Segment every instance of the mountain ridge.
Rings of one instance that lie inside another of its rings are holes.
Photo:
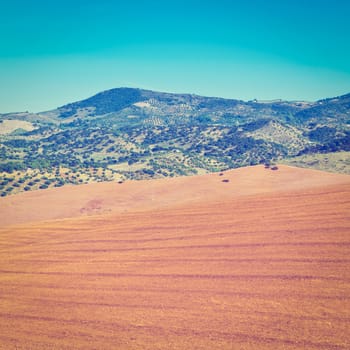
[[[124,87],[113,88],[104,90],[95,94],[90,97],[74,102],[65,104],[62,106],[58,107],[58,109],[64,108],[73,104],[84,102],[100,96],[107,95],[111,93],[116,94],[119,92],[123,92],[127,91],[136,93],[139,92],[141,96],[145,96],[146,99],[151,98],[158,95],[170,96],[195,97],[211,99],[224,100],[240,102],[247,103],[251,102],[260,103],[280,103],[284,102],[295,103],[303,103],[314,104],[328,102],[335,102],[335,100],[346,98],[350,98],[350,93],[347,93],[333,97],[329,97],[313,101],[302,100],[296,99],[288,100],[290,99],[276,99],[266,100],[258,99],[246,100],[235,98],[228,98],[217,96],[205,95],[201,95],[193,93],[166,92],[155,90],[146,89],[140,88],[128,87],[124,86]]]

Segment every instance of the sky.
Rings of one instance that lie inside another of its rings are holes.
[[[262,99],[314,100],[350,93],[350,0],[272,0],[122,0],[0,0],[0,113],[19,111],[39,112],[53,109],[62,105],[89,97],[101,91],[118,87],[134,87],[155,90],[250,100],[255,98]]]

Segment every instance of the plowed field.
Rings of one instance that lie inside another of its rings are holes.
[[[80,186],[81,195],[72,196],[70,209],[65,208],[69,192],[45,191],[10,197],[0,203],[4,219],[0,234],[0,350],[64,349],[281,349],[350,349],[350,177],[285,167],[275,171],[253,167],[247,169],[206,176],[149,183],[123,184],[118,195],[103,187]],[[13,211],[17,208],[26,213],[19,217]]]

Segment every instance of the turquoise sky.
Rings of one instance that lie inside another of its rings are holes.
[[[121,86],[139,87],[161,91],[194,93],[204,95],[246,99],[271,99],[275,98],[312,100],[344,94],[350,92],[350,0],[216,0],[212,1],[180,0],[175,1],[107,0],[0,0],[0,112],[29,110],[34,112],[48,110],[67,103],[88,97],[100,91]]]

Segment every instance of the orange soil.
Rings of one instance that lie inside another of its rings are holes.
[[[274,171],[253,167],[207,176],[136,183],[91,185],[36,192],[5,198],[1,203],[0,260],[0,349],[210,349],[350,349],[350,177],[287,167]]]
[[[280,165],[278,171],[266,170],[263,166],[247,167],[223,172],[221,177],[218,173],[193,177],[184,177],[147,181],[131,181],[120,184],[113,182],[109,182],[59,188],[21,193],[14,196],[0,197],[0,227],[15,224],[100,214],[129,212],[161,209],[192,204],[216,202],[220,202],[244,196],[306,189],[342,183],[349,183],[350,179],[348,175],[335,174]],[[225,179],[230,181],[227,183],[222,183]]]

